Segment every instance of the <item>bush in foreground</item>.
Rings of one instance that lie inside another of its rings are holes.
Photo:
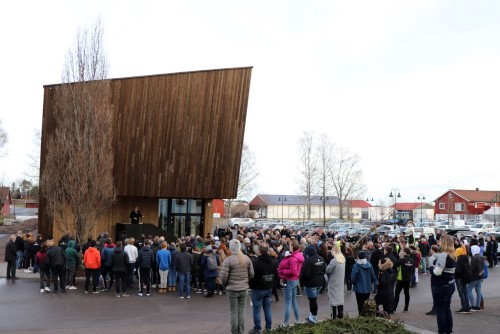
[[[271,331],[272,334],[353,334],[385,334],[389,333],[394,334],[412,334],[413,332],[406,330],[403,323],[397,320],[392,320],[376,317],[357,317],[353,318],[345,317],[346,318],[331,320],[331,319],[323,321],[317,324],[313,324],[305,323],[286,328],[277,328]]]

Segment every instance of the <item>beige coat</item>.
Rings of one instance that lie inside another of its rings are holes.
[[[222,285],[226,287],[226,290],[233,291],[243,291],[249,289],[249,281],[254,277],[254,271],[252,263],[249,257],[243,254],[244,260],[244,266],[240,266],[237,255],[232,255],[228,257],[223,262],[219,277],[221,278]]]

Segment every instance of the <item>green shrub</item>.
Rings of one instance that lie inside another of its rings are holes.
[[[323,321],[317,324],[312,324],[306,323],[284,328],[280,327],[273,330],[269,333],[278,334],[369,334],[385,334],[389,333],[394,334],[410,334],[411,332],[405,329],[404,324],[397,320],[391,320],[378,317],[357,317],[353,318],[345,317],[346,318],[331,320],[331,319]]]

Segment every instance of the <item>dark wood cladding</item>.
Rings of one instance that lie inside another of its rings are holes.
[[[110,79],[110,104],[114,112],[114,128],[110,129],[115,149],[114,175],[119,196],[131,196],[185,198],[236,198],[241,157],[252,67],[241,68],[213,70],[127,78]],[[54,123],[50,107],[57,85],[45,86],[44,113],[44,135],[54,131]],[[47,143],[42,143],[42,161],[44,148]]]
[[[239,68],[115,80],[111,82],[112,104],[116,110],[114,134],[116,185],[120,196],[131,196],[195,198],[234,198],[236,194],[250,84],[251,68]]]

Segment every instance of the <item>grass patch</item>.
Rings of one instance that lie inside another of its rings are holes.
[[[272,334],[369,334],[385,334],[389,333],[394,334],[413,334],[413,332],[406,330],[403,323],[398,320],[392,320],[376,317],[358,317],[352,318],[346,317],[342,319],[329,319],[316,324],[305,323],[286,328],[277,328],[271,331]]]

